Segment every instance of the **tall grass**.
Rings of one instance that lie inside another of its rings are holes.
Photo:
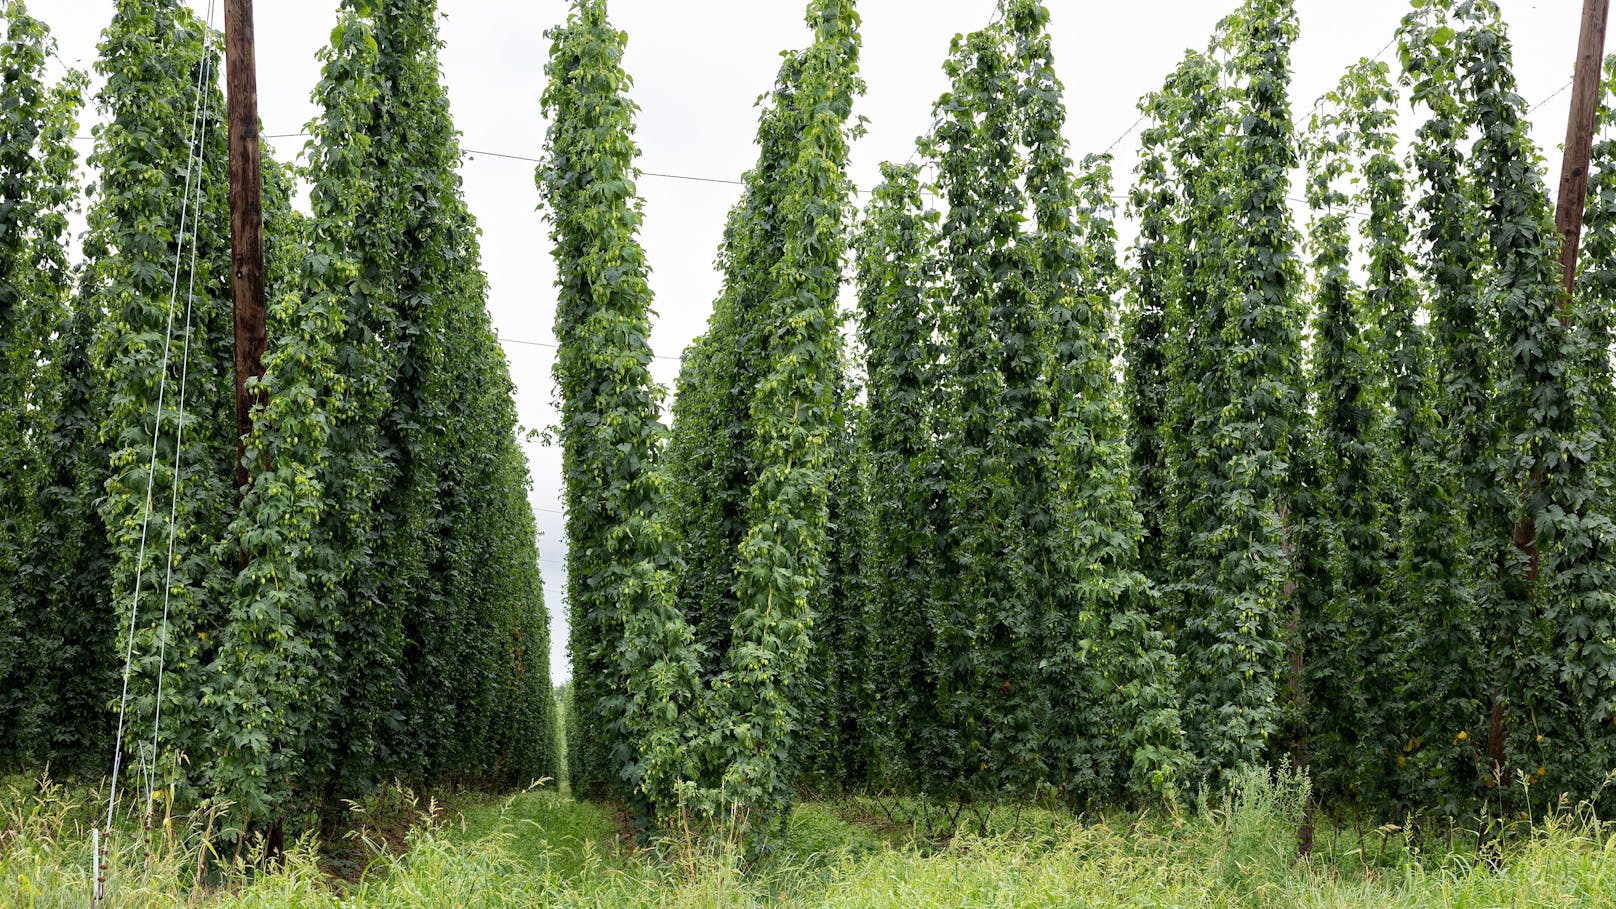
[[[810,803],[795,811],[782,851],[760,865],[745,869],[733,852],[703,848],[637,848],[608,810],[541,789],[444,812],[406,802],[417,813],[402,849],[375,845],[365,866],[347,880],[332,875],[329,855],[307,839],[295,845],[275,870],[259,873],[216,856],[214,880],[198,880],[196,850],[206,819],[166,827],[147,849],[132,826],[115,845],[109,906],[148,907],[490,907],[874,907],[1373,907],[1616,906],[1616,835],[1588,816],[1568,811],[1516,825],[1503,851],[1491,860],[1471,841],[1424,843],[1399,827],[1321,832],[1307,858],[1297,857],[1297,836],[1308,799],[1306,778],[1297,773],[1253,771],[1180,817],[1117,816],[1079,819],[1032,811],[1010,812],[944,843],[916,841],[890,826],[877,828],[851,804]],[[0,907],[83,907],[90,892],[88,830],[95,816],[84,797],[52,785],[0,788]]]

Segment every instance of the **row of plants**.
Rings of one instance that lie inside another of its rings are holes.
[[[253,383],[253,431],[236,439],[225,140],[217,33],[173,0],[120,0],[98,50],[100,124],[94,129],[81,264],[75,265],[65,223],[79,196],[79,169],[70,145],[86,78],[75,72],[53,85],[47,79],[48,33],[16,0],[6,4],[4,180],[5,241],[1,444],[7,455],[4,588],[0,588],[0,764],[106,774],[117,752],[150,811],[153,794],[227,807],[227,832],[267,828],[399,780],[415,785],[519,786],[558,773],[549,650],[525,460],[518,444],[511,378],[488,316],[474,221],[460,193],[458,145],[439,71],[435,2],[343,2],[314,97],[319,109],[299,166],[263,159],[269,341],[264,376]],[[308,215],[290,205],[298,181],[308,190]],[[238,441],[249,482],[236,488]]]
[[[604,0],[580,0],[551,50],[548,157],[540,170],[557,242],[575,667],[584,666],[570,728],[582,731],[572,765],[590,793],[636,801],[648,823],[697,813],[779,817],[796,785],[863,786],[970,802],[1008,798],[1085,805],[1171,801],[1283,758],[1310,769],[1324,799],[1385,815],[1507,813],[1563,798],[1606,798],[1616,702],[1611,574],[1611,142],[1597,144],[1578,292],[1561,291],[1549,199],[1498,6],[1487,0],[1421,0],[1396,31],[1399,66],[1364,58],[1298,124],[1288,95],[1297,17],[1291,0],[1247,0],[1143,102],[1142,153],[1125,205],[1138,230],[1127,265],[1119,261],[1109,159],[1068,157],[1065,108],[1041,2],[1003,0],[990,26],[955,39],[944,68],[951,82],[913,164],[887,165],[855,224],[845,168],[858,43],[850,4],[811,3],[812,49],[788,56],[758,126],[759,159],[726,226],[719,259],[725,284],[706,333],[686,352],[668,431],[646,367],[651,292],[644,267],[623,35],[607,23]],[[847,257],[857,282],[856,348],[844,352],[836,294]]]
[[[1308,767],[1323,797],[1383,814],[1512,812],[1528,801],[1605,797],[1616,707],[1611,539],[1612,144],[1597,145],[1579,291],[1562,292],[1547,193],[1497,5],[1485,0],[1419,1],[1397,31],[1400,73],[1374,59],[1355,63],[1298,130],[1287,94],[1297,20],[1291,0],[1248,0],[1145,101],[1141,160],[1126,202],[1139,230],[1128,266],[1119,262],[1109,159],[1071,160],[1044,5],[1003,0],[991,25],[955,40],[919,164],[887,165],[861,218],[846,173],[858,79],[858,14],[849,0],[809,3],[810,47],[787,54],[758,124],[758,154],[719,248],[724,284],[707,331],[686,354],[669,430],[648,368],[652,293],[642,246],[625,35],[609,24],[605,0],[580,0],[550,38],[547,152],[537,174],[554,241],[573,667],[567,763],[577,793],[631,803],[645,825],[720,824],[758,843],[784,823],[799,785],[864,786],[966,802],[1168,803],[1282,757]],[[242,827],[389,780],[505,785],[557,772],[544,617],[508,373],[488,321],[428,0],[346,3],[325,61],[306,163],[296,172],[265,161],[273,346],[245,456],[253,482],[236,500],[222,163],[214,38],[175,3],[126,0],[106,33],[84,265],[71,266],[64,226],[76,192],[71,140],[83,77],[48,83],[46,32],[14,0],[7,8],[2,320],[7,518],[0,541],[0,711],[10,763],[98,766],[114,747],[187,797],[231,802]],[[846,351],[839,296],[849,258],[857,280],[857,347]],[[127,653],[130,699],[121,718],[101,709],[117,702]],[[293,180],[310,187],[310,215],[291,211]],[[1419,122],[1403,144],[1401,87]]]
[[[786,55],[758,128],[760,157],[729,220],[719,256],[726,282],[707,331],[687,355],[670,435],[660,422],[660,393],[647,371],[651,294],[637,231],[640,222],[629,80],[620,63],[626,36],[609,26],[604,0],[578,0],[566,24],[553,31],[545,105],[552,122],[538,178],[550,214],[558,271],[557,327],[568,528],[570,645],[575,675],[569,763],[577,792],[632,799],[646,822],[721,821],[742,837],[784,822],[793,794],[792,748],[811,655],[811,605],[831,563],[830,500],[845,389],[838,298],[853,190],[846,176],[852,98],[857,94],[858,16],[848,0],[815,0],[808,9],[812,46]]]

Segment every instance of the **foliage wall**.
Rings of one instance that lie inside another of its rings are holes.
[[[5,523],[0,716],[6,766],[106,774],[117,756],[125,785],[150,812],[156,795],[226,805],[226,831],[266,829],[310,808],[329,809],[391,781],[512,787],[559,771],[536,535],[508,371],[486,311],[475,224],[460,195],[457,148],[437,65],[436,7],[430,2],[346,3],[327,50],[303,164],[263,161],[270,339],[248,437],[237,440],[219,36],[177,2],[124,0],[101,37],[99,94],[82,264],[73,263],[64,234],[78,175],[70,146],[85,76],[47,80],[48,33],[16,1],[5,6],[4,267]],[[295,181],[307,185],[310,214],[292,210]],[[238,440],[250,480],[236,488]]]
[[[1107,154],[1075,156],[1044,3],[1001,0],[989,25],[953,40],[931,130],[864,195],[848,179],[862,39],[852,0],[808,2],[809,45],[787,54],[760,107],[757,150],[718,248],[723,284],[706,331],[686,352],[672,408],[650,376],[653,289],[644,249],[627,41],[601,0],[579,0],[549,36],[539,186],[556,264],[556,370],[568,535],[569,686],[565,765],[578,795],[626,803],[645,827],[697,827],[767,844],[804,786],[931,796],[957,806],[1004,800],[1086,807],[1168,805],[1283,760],[1308,769],[1322,800],[1387,819],[1505,817],[1566,800],[1610,801],[1616,703],[1613,326],[1616,319],[1616,144],[1596,142],[1578,282],[1564,292],[1542,153],[1530,143],[1505,23],[1492,0],[1421,0],[1395,29],[1396,60],[1360,59],[1304,114],[1290,96],[1293,0],[1245,0],[1142,101],[1139,165],[1119,190]],[[133,786],[233,804],[232,829],[249,830],[384,784],[511,786],[561,771],[544,606],[509,372],[486,311],[476,224],[462,197],[432,0],[346,0],[323,61],[310,140],[297,167],[264,160],[272,342],[249,437],[234,436],[218,38],[174,0],[123,0],[103,37],[82,264],[66,232],[82,176],[71,147],[87,78],[49,76],[47,30],[8,0],[0,58],[0,466],[0,764],[100,773],[116,750]],[[1616,107],[1616,63],[1602,88],[1601,131]],[[1137,227],[1129,250],[1117,249],[1120,217]],[[252,481],[233,484],[238,440]]]

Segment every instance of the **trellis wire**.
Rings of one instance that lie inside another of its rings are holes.
[[[159,658],[151,751],[153,766],[147,780],[146,815],[151,816],[156,774],[156,761],[166,663],[166,650],[176,534],[177,503],[180,490],[182,444],[187,388],[189,348],[191,340],[199,230],[193,225],[192,229],[184,326],[173,466],[162,616],[159,639]],[[203,145],[199,133],[195,148],[197,167],[196,192],[200,206],[200,188],[204,170],[200,167]],[[205,128],[211,109],[211,93],[203,93],[201,121]],[[214,0],[209,0],[208,21],[211,25]]]
[[[196,196],[200,196],[201,169],[198,165],[202,149],[201,135],[207,110],[203,100],[208,77],[212,69],[212,58],[205,47],[199,67],[187,148],[179,227],[172,273],[163,351],[159,371],[159,383],[136,566],[136,573],[130,597],[131,618],[119,704],[119,716],[105,827],[106,835],[110,837],[116,806],[118,782],[122,769],[123,739],[127,716],[129,684],[139,609],[139,596],[144,574],[144,564],[152,505],[158,449],[160,440],[174,325],[174,311],[178,298],[178,275],[183,258],[186,230],[189,225],[192,236],[192,273],[188,290],[186,325],[187,336],[182,349],[183,356],[178,426],[183,427],[184,381],[188,366],[190,313],[194,294],[194,273],[197,230],[192,204],[194,174]],[[209,0],[203,32],[212,28],[215,2]],[[171,501],[169,576],[171,580],[174,506]],[[166,638],[168,591],[165,584],[162,636]],[[147,769],[149,811],[155,769]],[[104,895],[101,881],[97,880],[95,898],[98,902]],[[156,722],[155,717],[152,761],[155,765]],[[163,670],[160,659],[158,714]],[[179,447],[180,431],[176,429],[176,451]],[[177,500],[177,475],[173,491]]]
[[[933,121],[927,129],[916,141],[910,156],[905,163],[906,168],[913,164],[915,156],[919,153],[920,147],[933,136],[944,120],[944,113],[938,113],[934,117]],[[978,31],[988,31],[998,24],[1005,9],[1002,4],[997,4],[994,13],[984,27]]]

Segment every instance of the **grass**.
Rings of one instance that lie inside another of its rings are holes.
[[[609,857],[617,856],[625,846],[623,824],[609,809],[600,805],[576,802],[553,791],[539,789],[463,808],[459,817],[440,831],[449,842],[470,845],[496,840],[515,862],[529,867],[540,868],[563,879],[577,880],[605,866]]]
[[[984,817],[976,830],[942,842],[919,839],[870,800],[809,802],[795,811],[785,841],[770,859],[746,872],[727,856],[674,847],[665,853],[635,847],[612,810],[539,788],[505,798],[479,798],[445,808],[403,801],[415,815],[400,850],[372,840],[388,823],[358,822],[353,839],[371,841],[370,858],[350,881],[334,877],[311,841],[300,842],[275,872],[196,887],[195,857],[181,835],[161,835],[148,863],[138,846],[123,845],[111,883],[111,905],[121,907],[442,907],[849,907],[1383,907],[1575,907],[1616,905],[1616,834],[1582,815],[1568,813],[1514,828],[1501,858],[1487,862],[1473,845],[1422,844],[1398,828],[1320,830],[1309,858],[1295,857],[1306,781],[1281,775],[1278,781],[1250,778],[1239,792],[1176,817],[1121,815],[1080,819],[1048,811],[1004,809]],[[84,907],[90,890],[87,831],[94,818],[93,793],[15,784],[0,788],[0,907]],[[382,817],[398,807],[366,807],[359,812]]]

